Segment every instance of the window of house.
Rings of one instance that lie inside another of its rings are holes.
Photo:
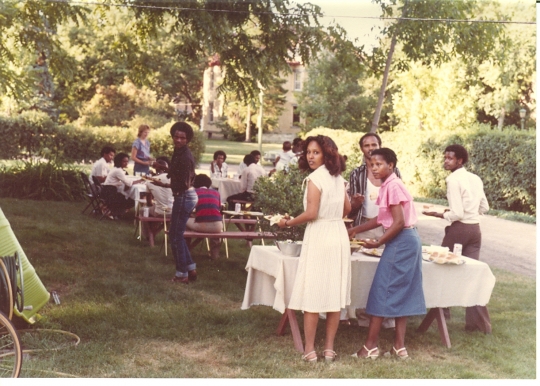
[[[297,69],[298,70],[294,70],[294,91],[301,91],[302,87],[302,71]]]
[[[210,103],[209,101],[208,114],[209,118],[209,122],[214,122],[214,103],[212,100]]]
[[[300,113],[297,105],[293,105],[293,123],[292,121],[293,126],[298,126],[300,123]]]

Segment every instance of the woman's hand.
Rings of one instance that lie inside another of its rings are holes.
[[[353,228],[349,228],[348,231],[349,238],[354,238],[356,234],[357,233],[355,228],[357,227],[351,227]]]
[[[380,245],[381,245],[377,239],[360,239],[365,243],[364,246],[366,248],[371,249],[380,247]]]
[[[277,224],[279,228],[285,228],[289,226],[287,225],[286,225],[288,220],[290,220],[290,215],[286,214],[285,214],[281,220],[280,220],[278,224]]]

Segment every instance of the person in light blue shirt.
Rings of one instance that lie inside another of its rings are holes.
[[[140,125],[138,131],[138,138],[134,141],[132,145],[131,158],[134,162],[134,174],[138,173],[145,174],[150,174],[150,167],[153,163],[154,159],[150,158],[150,142],[148,139],[150,129],[148,125]]]

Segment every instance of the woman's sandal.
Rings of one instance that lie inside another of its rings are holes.
[[[171,278],[171,282],[176,283],[190,284],[189,283],[189,278],[187,277],[182,277],[174,276],[172,280]]]
[[[365,356],[360,355],[361,350],[360,350],[352,355],[352,357],[357,358],[367,359],[371,359],[373,360],[377,359],[379,355],[378,351],[378,347],[374,347],[372,350],[368,349],[364,344],[363,348],[367,351],[367,355]],[[371,354],[375,351],[377,351],[377,353],[375,354]]]
[[[326,363],[327,362],[333,362],[336,360],[337,356],[336,352],[332,350],[328,349],[324,349],[322,353],[324,357]],[[328,352],[332,354],[331,356],[326,355],[327,351]]]
[[[317,362],[317,358],[318,359],[315,351],[312,351],[304,355],[302,355],[302,360],[305,362],[311,362],[309,363]],[[315,354],[316,355],[312,358],[308,358],[308,357],[313,354]]]
[[[405,347],[403,347],[400,349],[396,350],[395,347],[392,347],[393,352],[395,356],[401,360],[404,360],[409,359],[409,356],[407,352]],[[405,349],[405,353],[401,355],[400,352],[404,351]]]

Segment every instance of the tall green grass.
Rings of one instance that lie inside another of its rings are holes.
[[[363,378],[390,379],[536,379],[536,286],[534,280],[493,268],[497,281],[489,306],[493,329],[493,335],[464,332],[464,309],[454,307],[448,325],[452,346],[449,350],[442,345],[437,330],[432,326],[424,335],[415,331],[422,318],[409,318],[406,342],[412,360],[403,362],[382,358],[376,361],[356,361],[348,355],[358,350],[366,339],[367,329],[353,326],[339,328],[335,346],[340,358],[333,364],[318,363],[313,366],[303,363],[294,348],[290,333],[280,337],[275,334],[281,315],[270,307],[256,305],[248,310],[240,310],[247,276],[245,267],[250,250],[243,241],[230,241],[230,258],[226,260],[223,246],[219,260],[209,261],[203,242],[193,253],[199,277],[193,285],[170,284],[174,271],[173,259],[160,251],[161,235],[153,248],[135,239],[133,219],[128,215],[120,221],[98,220],[88,215],[82,215],[83,203],[53,202],[42,203],[30,200],[0,199],[0,204],[26,254],[46,288],[59,294],[61,305],[50,303],[39,311],[43,318],[30,329],[59,329],[79,335],[81,342],[76,348],[30,353],[24,360],[22,377],[60,377],[185,378],[328,378],[342,379]],[[393,332],[384,329],[379,345],[385,351],[392,347]],[[323,348],[324,321],[320,321],[317,335],[317,349]],[[301,313],[296,313],[302,330]],[[37,344],[34,336],[28,344]]]

